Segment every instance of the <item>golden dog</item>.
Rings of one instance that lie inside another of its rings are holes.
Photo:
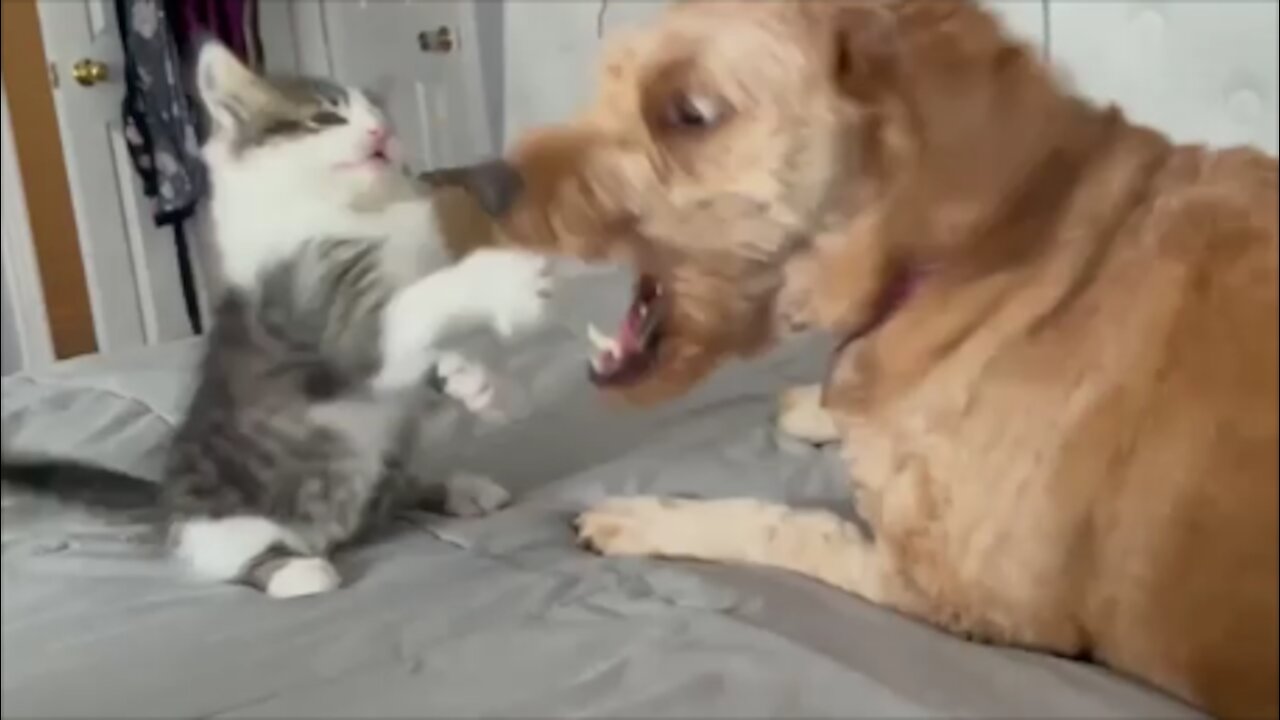
[[[835,515],[752,500],[615,499],[583,514],[577,523],[583,540],[602,553],[752,563],[790,569],[968,637],[1101,661],[1221,716],[1277,716],[1277,477],[1277,162],[1255,151],[1184,147],[1066,93],[1033,51],[1010,40],[991,16],[971,2],[688,3],[610,48],[598,101],[574,121],[524,137],[507,159],[512,180],[486,204],[512,239],[529,247],[586,258],[624,258],[639,270],[636,299],[617,338],[603,338],[591,372],[596,383],[633,401],[653,402],[681,393],[728,357],[758,352],[789,326],[820,326],[843,340],[822,393],[802,388],[784,401],[782,425],[814,440],[838,433],[856,473],[857,509],[875,531],[871,538]]]

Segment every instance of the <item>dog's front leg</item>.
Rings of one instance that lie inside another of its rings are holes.
[[[867,540],[855,525],[829,512],[794,508],[754,499],[689,500],[644,496],[610,499],[579,516],[576,523],[581,543],[607,556],[650,556],[753,564],[794,571],[878,603],[884,601],[884,558],[872,541]]]
[[[853,228],[843,232],[826,234],[815,238],[812,250],[788,261],[783,270],[783,282],[775,302],[776,319],[783,329],[795,331],[810,328],[820,329],[841,337],[869,321],[877,311],[887,284],[891,281],[894,270],[888,251],[874,232],[875,220],[858,221]]]

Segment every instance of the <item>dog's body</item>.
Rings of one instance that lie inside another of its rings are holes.
[[[1030,50],[1008,41],[991,17],[971,3],[909,2],[688,4],[620,48],[607,68],[601,102],[575,122],[528,137],[509,157],[527,187],[503,220],[513,236],[533,246],[583,257],[625,256],[643,273],[642,288],[633,320],[597,380],[626,397],[650,401],[681,393],[724,358],[764,347],[780,324],[819,326],[844,339],[822,393],[794,394],[783,423],[816,440],[836,430],[849,458],[859,510],[874,530],[870,538],[834,515],[745,500],[615,499],[581,516],[582,538],[602,552],[748,562],[792,569],[974,639],[1097,659],[1224,717],[1277,715],[1278,442],[1277,163],[1257,152],[1175,147],[1158,134],[1068,96]]]
[[[1122,128],[1113,152],[1084,177],[1081,197],[1054,222],[1044,256],[981,281],[927,284],[878,332],[840,353],[826,388],[827,405],[840,423],[846,456],[857,474],[858,510],[875,529],[871,598],[975,638],[1077,655],[1089,654],[1226,715],[1275,713],[1277,673],[1277,248],[1276,163],[1247,152],[1218,155],[1169,149],[1148,133]],[[846,258],[833,248],[809,286],[837,302]]]

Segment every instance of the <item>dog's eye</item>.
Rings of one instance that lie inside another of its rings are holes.
[[[330,127],[343,125],[347,124],[347,119],[338,113],[325,110],[327,111],[320,111],[314,114],[309,118],[309,122],[314,125],[320,127]]]
[[[703,129],[712,127],[718,123],[722,115],[722,109],[719,102],[709,96],[685,94],[681,93],[673,97],[668,104],[666,121],[672,128],[693,129]]]

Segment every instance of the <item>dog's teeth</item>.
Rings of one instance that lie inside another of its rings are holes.
[[[592,370],[599,374],[604,374],[615,364],[616,360],[614,355],[607,353],[600,353],[592,356],[589,360]]]
[[[592,324],[588,324],[587,331],[587,336],[589,341],[596,351],[603,354],[617,355],[620,349],[620,345],[618,341],[612,337],[604,333]]]

